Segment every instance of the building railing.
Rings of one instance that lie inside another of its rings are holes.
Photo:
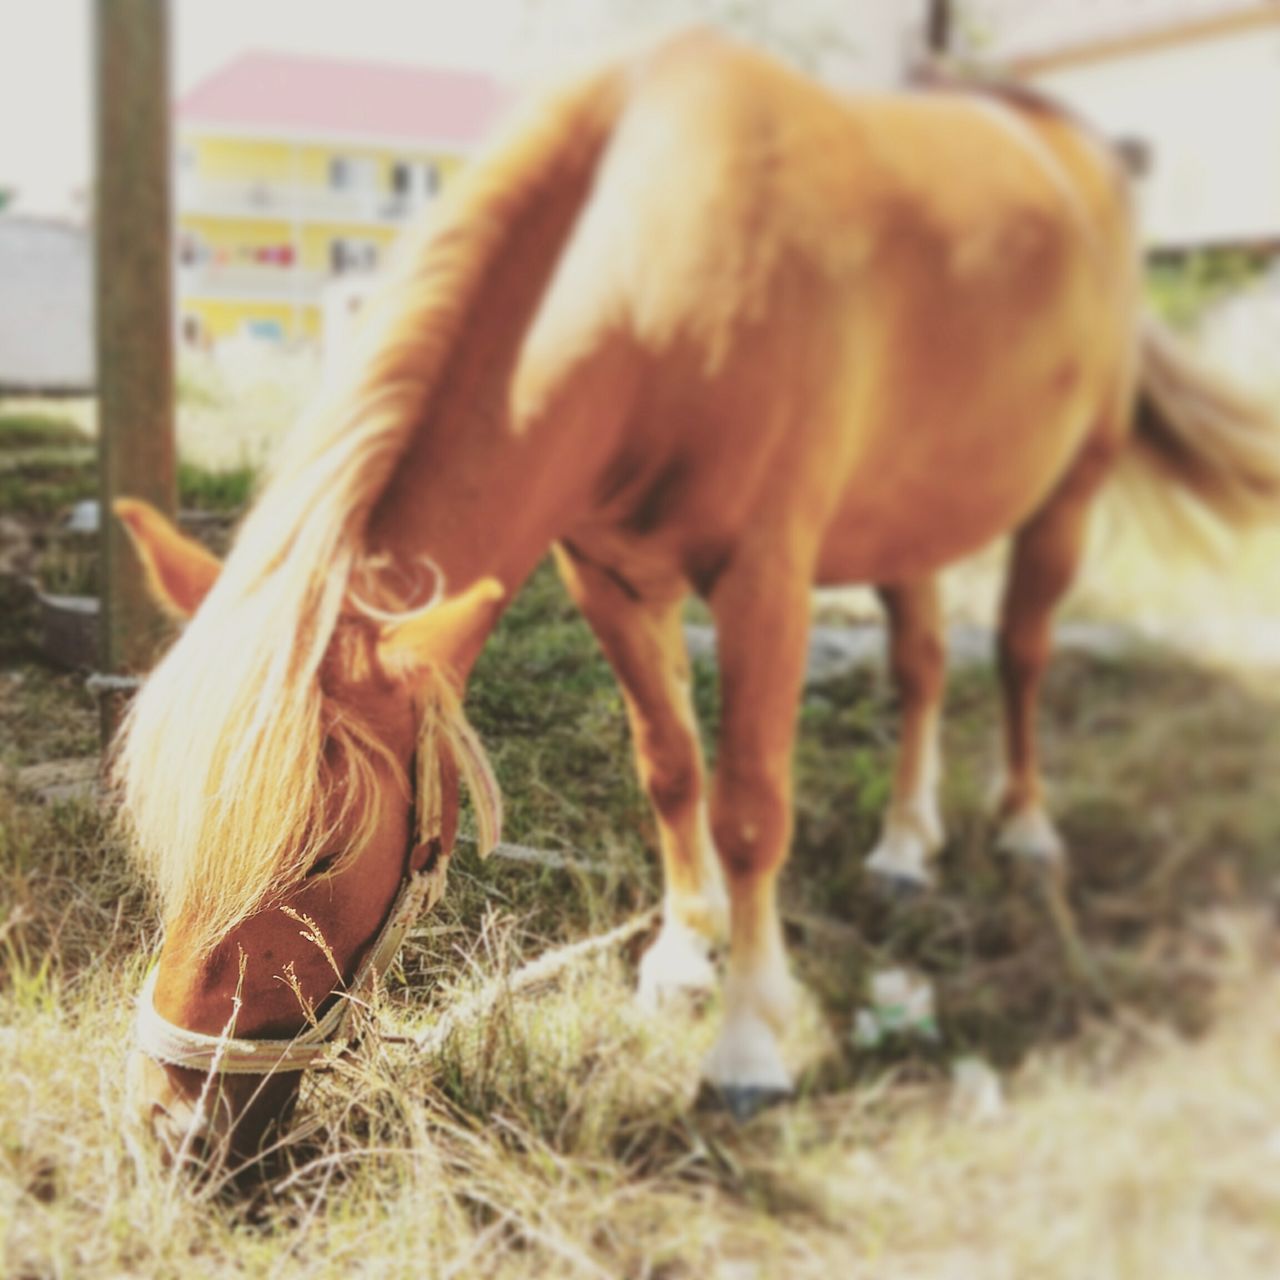
[[[229,297],[292,302],[314,305],[318,303],[323,286],[333,278],[329,273],[280,265],[246,266],[205,264],[179,266],[177,274],[178,293],[183,296]]]
[[[315,184],[250,180],[213,180],[192,175],[180,175],[177,184],[177,202],[181,212],[239,216],[254,216],[285,221],[306,220],[400,223],[427,206],[434,197],[424,193],[397,193],[360,188],[341,190]]]

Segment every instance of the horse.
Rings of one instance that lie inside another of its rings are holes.
[[[223,565],[138,501],[118,504],[157,597],[186,625],[135,698],[113,755],[122,824],[158,896],[165,940],[140,1000],[130,1106],[172,1156],[205,1145],[250,1154],[289,1112],[301,1074],[335,1050],[352,999],[385,968],[412,913],[442,893],[463,791],[470,793],[482,851],[497,839],[502,798],[462,706],[471,668],[504,607],[548,551],[617,675],[657,833],[665,883],[662,924],[639,969],[642,995],[713,979],[707,945],[727,932],[722,1023],[702,1074],[738,1115],[793,1089],[778,1040],[794,1004],[776,897],[791,833],[791,759],[813,584],[881,584],[905,715],[901,763],[875,866],[917,880],[942,839],[934,792],[943,661],[934,574],[997,536],[1012,533],[1012,564],[999,631],[1009,773],[997,806],[1005,846],[1041,859],[1062,854],[1042,798],[1032,721],[1056,604],[1077,571],[1089,508],[1108,474],[1128,459],[1236,522],[1272,511],[1280,492],[1280,456],[1273,424],[1186,359],[1142,312],[1139,254],[1125,176],[1108,147],[1063,114],[1011,96],[948,90],[842,97],[730,39],[698,31],[594,71],[544,99],[468,170],[430,221],[408,233],[347,357],[284,444]],[[696,735],[680,608],[696,592],[716,619],[722,713],[710,778]]]

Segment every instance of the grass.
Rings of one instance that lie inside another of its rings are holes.
[[[74,419],[25,409],[0,413],[0,510],[46,527],[65,514],[74,503],[98,496],[96,443]],[[179,461],[177,479],[179,508],[204,512],[232,512],[242,508],[252,494],[257,478],[257,469],[246,463],[211,467],[184,458]]]
[[[795,962],[811,1000],[791,1051],[803,1068],[801,1099],[741,1129],[693,1106],[699,1061],[714,1032],[714,1013],[649,1019],[630,1000],[635,955],[609,955],[582,966],[551,992],[503,1001],[483,1025],[462,1026],[431,1061],[375,1038],[336,1074],[308,1081],[292,1144],[268,1181],[238,1192],[177,1182],[130,1154],[121,1130],[121,1071],[130,1007],[156,928],[123,853],[94,806],[37,804],[9,778],[0,787],[0,1061],[8,1087],[0,1096],[0,1271],[21,1276],[207,1275],[714,1276],[1082,1276],[1267,1275],[1280,1234],[1274,1081],[1280,1058],[1271,1011],[1280,992],[1262,962],[1275,938],[1258,905],[1276,900],[1280,817],[1268,793],[1280,763],[1273,680],[1212,671],[1153,649],[1118,661],[1064,654],[1046,689],[1046,752],[1076,870],[1065,907],[991,857],[982,799],[994,741],[995,689],[986,670],[958,673],[950,691],[946,812],[952,829],[939,893],[917,904],[891,908],[869,893],[859,867],[886,791],[894,705],[879,672],[861,671],[809,690],[802,708],[796,846],[784,893]],[[414,933],[376,1011],[378,1024],[407,1033],[428,1027],[456,1000],[551,944],[614,924],[657,897],[652,831],[629,765],[624,714],[611,676],[552,575],[544,569],[512,608],[477,669],[471,708],[509,798],[508,838],[605,860],[602,875],[457,859],[446,900]],[[0,676],[5,767],[93,749],[93,715],[76,683],[25,663]],[[855,1052],[847,1031],[870,969],[895,963],[926,971],[938,990],[942,1043]],[[955,1055],[976,1052],[1009,1073],[1006,1118],[986,1127],[950,1111],[948,1069]],[[708,731],[717,713],[713,671],[699,663],[695,694]]]
[[[212,470],[187,462],[180,462],[178,469],[178,498],[180,508],[209,512],[226,512],[239,510],[245,506],[253,492],[257,477],[254,468],[244,465],[218,470]]]
[[[27,409],[0,414],[0,453],[8,454],[18,450],[39,448],[76,447],[88,448],[93,440],[73,419]]]
[[[1147,266],[1146,294],[1149,304],[1162,319],[1180,329],[1191,331],[1213,305],[1257,286],[1265,274],[1268,255],[1237,249],[1217,249],[1192,253],[1173,261],[1158,261]]]
[[[94,443],[73,420],[28,412],[0,413],[0,510],[10,514],[49,520],[82,499],[96,496],[96,469]]]
[[[699,1063],[715,1034],[715,1007],[651,1019],[631,1001],[638,947],[583,963],[552,989],[502,1000],[484,1022],[460,1025],[430,1059],[374,1034],[335,1074],[308,1079],[289,1144],[267,1177],[245,1187],[189,1182],[162,1172],[125,1142],[122,1071],[132,999],[157,940],[155,921],[126,857],[96,804],[40,802],[19,785],[22,767],[96,750],[96,714],[79,680],[39,663],[30,602],[0,578],[0,1074],[0,1274],[22,1277],[365,1275],[712,1277],[1125,1277],[1273,1277],[1280,1244],[1280,1044],[1275,1029],[1280,810],[1272,795],[1280,767],[1280,680],[1267,642],[1280,611],[1272,536],[1235,547],[1226,569],[1170,567],[1160,549],[1111,526],[1068,613],[1138,622],[1152,641],[1119,657],[1060,653],[1044,690],[1043,741],[1054,806],[1072,850],[1073,875],[1065,895],[994,858],[984,800],[996,757],[997,696],[989,669],[955,672],[948,695],[944,808],[950,833],[936,894],[892,905],[872,894],[860,869],[888,790],[896,705],[880,670],[858,670],[805,691],[796,759],[796,841],[783,892],[788,935],[807,1004],[787,1051],[800,1071],[800,1097],[741,1128],[694,1105]],[[468,711],[489,747],[508,802],[507,839],[581,855],[600,870],[555,870],[458,854],[445,901],[414,931],[373,1012],[378,1027],[411,1035],[544,948],[609,928],[658,898],[652,825],[632,773],[622,701],[588,631],[545,568],[510,610],[477,666]],[[0,491],[46,541],[45,567],[59,573],[52,522],[78,485],[94,488],[79,421],[31,425],[26,407],[0,411]],[[936,991],[941,1040],[854,1049],[850,1024],[873,971],[894,965],[927,973]],[[228,446],[183,473],[184,503],[218,511],[245,501],[255,469]],[[977,1055],[1001,1070],[1009,1103],[998,1121],[983,1124],[955,1105],[949,1072],[960,1055]],[[1000,570],[996,551],[950,577],[949,601],[968,618],[988,616]],[[228,387],[204,367],[190,371],[184,413],[226,421]],[[714,670],[698,662],[694,692],[710,753],[718,710]]]

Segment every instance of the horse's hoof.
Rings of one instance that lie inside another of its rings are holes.
[[[891,873],[870,869],[868,873],[874,889],[893,902],[902,904],[916,901],[924,897],[931,887],[929,881],[898,873]]]
[[[793,1080],[781,1054],[777,1036],[770,1023],[770,1016],[757,1004],[754,1008],[733,1006],[734,993],[731,982],[727,994],[730,1008],[718,1039],[705,1060],[702,1073],[708,1107],[727,1111],[739,1122],[746,1121],[766,1106],[792,1096]],[[786,979],[780,987],[772,1014],[781,1015],[791,996],[790,980]]]
[[[864,865],[872,883],[893,900],[903,900],[915,897],[927,891],[932,885],[929,863],[931,855],[930,847],[913,831],[890,831],[881,841],[868,857]]]
[[[1035,866],[1060,867],[1066,862],[1066,849],[1063,841],[1044,809],[1037,804],[1006,817],[997,835],[995,845],[996,851]]]
[[[1065,891],[1070,879],[1070,860],[1064,856],[1057,858],[1031,858],[1018,860],[1017,873],[1019,879],[1049,893]]]
[[[653,1014],[672,1004],[691,1003],[695,1005],[706,1000],[717,987],[717,975],[708,953],[710,948],[707,940],[676,920],[667,920],[654,942],[641,959],[638,978],[637,999],[641,1009]]]
[[[792,1089],[772,1086],[718,1085],[706,1081],[700,1090],[697,1105],[702,1110],[727,1112],[738,1124],[745,1124],[763,1111],[791,1100],[795,1096]]]

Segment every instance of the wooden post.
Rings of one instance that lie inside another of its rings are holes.
[[[141,497],[172,515],[176,506],[170,185],[169,0],[94,0],[96,135],[96,310],[101,522],[101,660],[104,673],[145,671],[164,632],[163,620],[146,593],[141,570],[122,527],[111,515],[111,502],[120,495]],[[113,731],[112,697],[104,698],[103,734]]]
[[[942,58],[949,52],[952,32],[952,0],[929,0],[926,33],[926,43],[930,54],[935,58]]]

